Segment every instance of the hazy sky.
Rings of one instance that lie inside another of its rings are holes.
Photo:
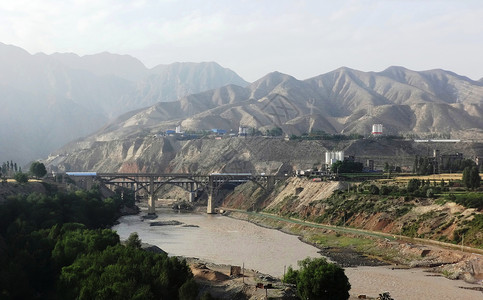
[[[248,81],[253,81],[273,71],[287,73],[299,79],[306,79],[344,66],[365,71],[381,71],[394,64],[415,70],[442,68],[477,80],[483,77],[483,0],[291,0],[194,0],[186,1],[164,0],[0,0],[0,42],[21,47],[31,53],[73,52],[82,55],[104,52],[133,55],[148,67],[180,61],[187,62],[214,61],[233,70]]]

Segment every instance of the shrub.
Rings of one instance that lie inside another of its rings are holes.
[[[388,186],[384,185],[382,187],[381,185],[380,194],[383,195],[389,195],[391,193],[391,189]]]
[[[19,183],[27,183],[28,181],[28,175],[25,173],[19,172],[14,175],[14,179]]]
[[[375,185],[371,185],[369,188],[369,192],[374,195],[379,195],[380,193],[380,192],[379,188]]]
[[[349,291],[351,287],[347,277],[345,274],[343,269],[335,264],[329,263],[323,258],[317,258],[315,259],[307,258],[298,262],[300,268],[297,272],[289,267],[289,271],[284,278],[285,282],[293,282],[295,277],[295,283],[297,287],[297,294],[302,299],[332,299],[336,300],[341,299],[345,300],[349,298]]]
[[[410,179],[408,183],[407,188],[408,192],[411,193],[417,190],[418,190],[421,185],[420,181],[417,179]]]

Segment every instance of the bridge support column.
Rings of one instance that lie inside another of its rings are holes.
[[[148,205],[148,215],[155,215],[155,202],[154,183],[154,178],[152,175],[150,178],[149,192]]]
[[[207,213],[209,214],[213,214],[215,213],[214,206],[214,202],[213,204],[214,198],[214,191],[213,180],[212,176],[209,176],[208,194],[207,209]]]
[[[273,176],[268,176],[267,179],[267,190],[271,191],[274,188],[275,184],[275,177]]]
[[[188,182],[189,190],[189,203],[194,202],[195,198],[195,193],[194,184],[195,183],[191,182],[189,184]]]

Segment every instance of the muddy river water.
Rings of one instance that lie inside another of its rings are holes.
[[[142,220],[140,215],[122,217],[119,224],[114,227],[123,241],[133,232],[137,232],[143,242],[158,246],[172,256],[196,257],[206,261],[215,263],[241,266],[278,277],[283,275],[284,267],[297,266],[297,261],[309,257],[320,257],[317,248],[302,242],[295,236],[286,234],[276,230],[264,228],[245,221],[238,220],[219,215],[210,215],[202,213],[185,213],[175,212],[169,209],[159,209],[157,221],[168,221],[175,220],[184,224],[177,225],[150,226],[151,220]],[[434,276],[419,269],[403,270],[393,270],[389,267],[360,267],[356,268],[346,268],[346,274],[349,278],[352,287],[351,295],[365,294],[369,296],[375,296],[384,291],[389,291],[394,299],[483,299],[483,293],[478,291],[463,289],[458,287],[475,287],[479,286]]]

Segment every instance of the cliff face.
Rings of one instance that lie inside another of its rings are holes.
[[[179,140],[175,137],[159,137],[145,132],[144,136],[135,136],[131,138],[97,141],[79,141],[66,146],[50,156],[44,162],[49,169],[57,171],[138,172],[195,172],[199,173],[226,172],[280,174],[290,173],[298,169],[321,168],[325,161],[325,151],[344,151],[346,156],[354,156],[356,160],[365,164],[368,159],[374,160],[376,169],[383,169],[385,162],[408,169],[412,169],[415,155],[427,155],[437,148],[441,154],[453,154],[460,151],[467,158],[483,155],[483,143],[465,143],[439,144],[417,143],[401,140],[371,139],[340,141],[314,140],[292,140],[288,141],[278,138],[252,137],[224,137],[219,140],[213,137],[188,140]]]
[[[80,171],[85,170],[101,172],[117,172],[121,171],[138,172],[197,172],[201,173],[222,172],[245,172],[273,174],[279,172],[289,172],[295,169],[304,169],[311,168],[315,165],[319,166],[324,162],[326,150],[335,148],[336,144],[328,142],[323,145],[316,141],[285,141],[281,139],[255,138],[226,138],[219,140],[205,138],[185,141],[170,137],[146,136],[148,137],[121,140],[88,142],[81,142],[62,149],[48,158],[45,162],[50,169],[61,171]],[[338,146],[347,145],[351,143],[343,143]]]

